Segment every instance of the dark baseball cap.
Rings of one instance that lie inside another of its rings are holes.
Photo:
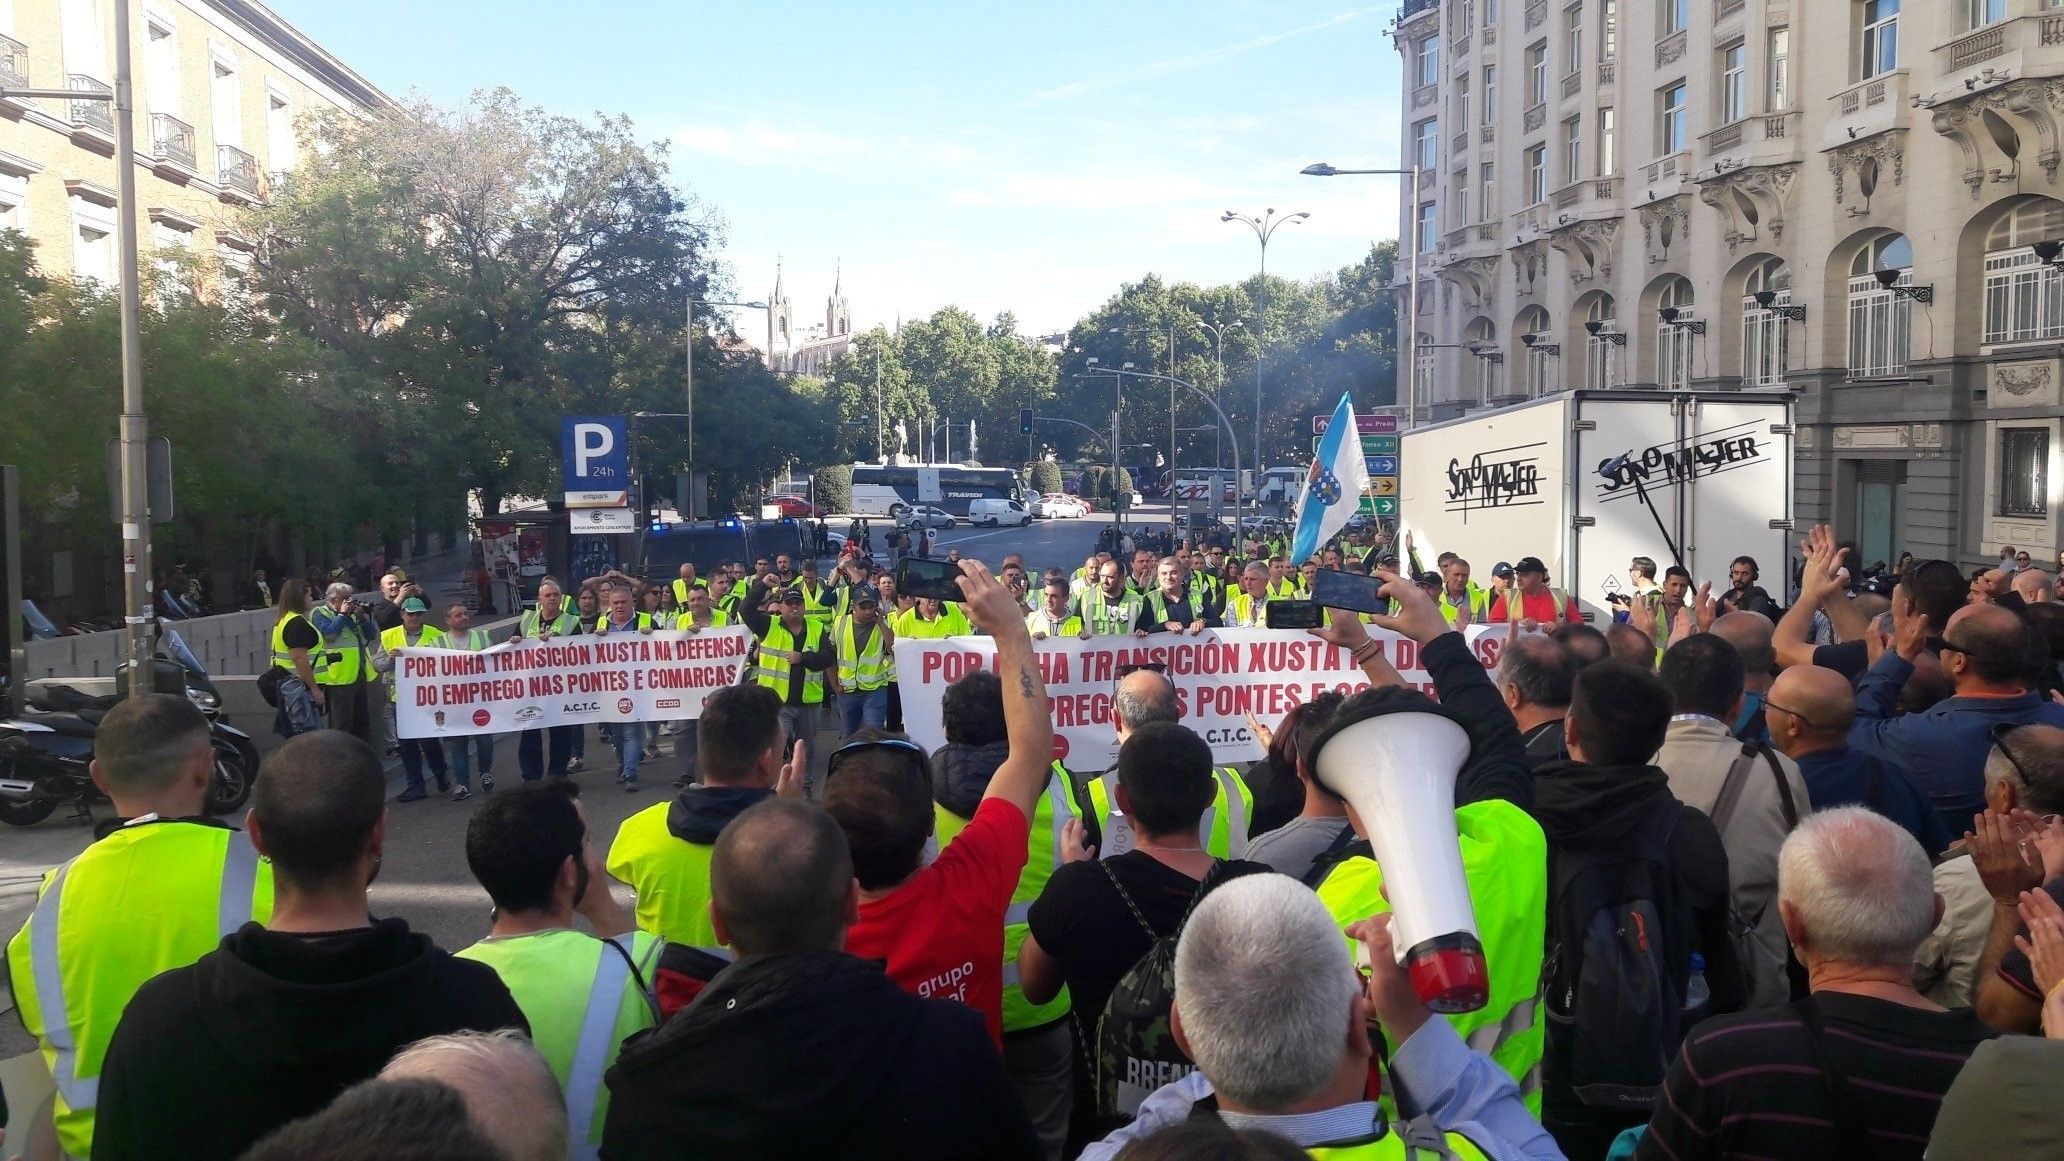
[[[784,591],[782,597],[783,603],[794,603],[798,604],[805,603],[806,599],[802,589],[791,587]]]
[[[1494,565],[1491,571],[1493,577],[1509,577],[1513,574],[1514,570],[1513,566],[1507,562],[1501,561]]]
[[[879,598],[871,593],[863,593],[856,599],[855,608],[879,608],[880,604]]]
[[[1442,584],[1442,578],[1438,572],[1427,571],[1419,574],[1416,583],[1422,587],[1439,588]]]
[[[1546,567],[1538,557],[1527,556],[1522,558],[1515,563],[1512,571],[1519,574],[1532,573],[1545,575],[1548,571]]]

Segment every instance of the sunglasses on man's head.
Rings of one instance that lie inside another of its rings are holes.
[[[826,776],[827,780],[837,773],[842,764],[856,754],[873,751],[883,751],[904,756],[913,760],[919,773],[929,779],[929,770],[926,755],[922,747],[905,739],[895,738],[854,740],[833,750],[827,759]]]
[[[1116,678],[1121,679],[1138,672],[1145,671],[1166,675],[1167,669],[1167,664],[1162,662],[1147,662],[1143,663],[1129,664],[1117,666],[1115,672]]]

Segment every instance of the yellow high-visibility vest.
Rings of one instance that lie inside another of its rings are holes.
[[[441,648],[446,646],[446,638],[442,630],[425,624],[417,641],[411,645],[406,640],[406,629],[402,625],[383,631],[381,635],[381,644],[390,654],[397,649],[410,648]],[[398,681],[390,681],[387,687],[391,702],[398,700]],[[399,677],[398,669],[394,676]]]
[[[87,1158],[90,1154],[102,1060],[125,1007],[144,983],[164,971],[191,965],[248,921],[268,922],[273,910],[273,874],[242,831],[196,822],[166,820],[123,826],[46,875],[35,911],[6,947],[10,984],[24,1028],[35,1038],[56,1083],[55,1123],[60,1145],[69,1157]]]
[[[1248,842],[1253,799],[1252,792],[1238,772],[1229,767],[1217,767],[1212,771],[1215,783],[1213,802],[1200,821],[1199,832],[1204,835],[1204,846],[1207,852],[1220,859],[1244,858]],[[1093,812],[1102,830],[1109,818],[1115,795],[1117,776],[1114,770],[1091,781],[1088,788]]]
[[[671,801],[645,808],[622,823],[610,847],[605,866],[611,876],[632,886],[637,896],[635,913],[638,929],[655,934],[669,942],[690,946],[729,961],[733,957],[717,938],[710,912],[709,866],[714,845],[690,842],[674,835],[667,825]]]
[[[866,692],[884,688],[893,678],[888,653],[884,648],[884,626],[879,622],[873,626],[865,652],[858,651],[856,642],[856,623],[851,615],[837,619],[834,637],[838,645],[837,672],[840,687]]]
[[[766,634],[760,640],[756,660],[756,683],[776,692],[785,705],[789,699],[791,671],[796,666],[778,654],[785,651],[813,652],[821,648],[825,630],[823,622],[811,621],[806,623],[802,644],[798,644],[797,639],[777,617],[770,620]],[[801,705],[819,704],[824,701],[825,680],[822,670],[805,670]]]

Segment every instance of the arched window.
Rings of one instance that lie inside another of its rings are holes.
[[[2064,203],[2046,200],[2023,205],[2001,219],[1988,234],[1985,257],[1984,342],[1988,344],[2048,340],[2064,337],[2064,272],[2037,256],[2032,245],[2044,241],[2064,241]]]
[[[1751,270],[1745,283],[1742,304],[1742,379],[1744,387],[1771,387],[1784,385],[1788,366],[1788,338],[1787,321],[1770,308],[1791,305],[1789,270],[1781,259],[1771,256]]]
[[[1502,358],[1496,351],[1495,325],[1487,318],[1480,317],[1469,325],[1464,336],[1465,352],[1475,364],[1473,370],[1476,402],[1485,403],[1497,393],[1497,375]]]
[[[1891,291],[1880,273],[1888,271],[1891,285],[1911,285],[1912,247],[1904,235],[1890,234],[1875,239],[1858,251],[1851,264],[1848,298],[1849,327],[1848,378],[1859,379],[1905,376],[1910,352],[1910,300]]]
[[[1666,389],[1688,387],[1690,382],[1693,332],[1687,327],[1663,321],[1659,315],[1656,333],[1656,379],[1658,386]],[[1690,281],[1680,276],[1674,276],[1664,283],[1658,302],[1659,310],[1689,311],[1695,299]]]
[[[1593,299],[1587,312],[1585,324],[1587,333],[1585,384],[1592,389],[1609,389],[1621,386],[1624,380],[1621,365],[1625,336],[1619,329],[1614,300],[1609,296],[1601,295]]]
[[[1527,397],[1537,398],[1556,389],[1548,366],[1549,355],[1539,348],[1543,345],[1552,345],[1554,341],[1547,312],[1541,307],[1535,306],[1521,312],[1514,335],[1523,345],[1523,356],[1521,388]],[[1536,340],[1532,343],[1526,343],[1524,336],[1531,336]]]

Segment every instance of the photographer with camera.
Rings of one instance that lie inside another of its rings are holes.
[[[308,619],[323,639],[319,651],[312,656],[316,678],[325,695],[329,728],[352,734],[376,747],[366,685],[373,679],[368,650],[379,639],[370,604],[353,599],[352,586],[338,581],[325,588],[325,601],[312,610]]]

